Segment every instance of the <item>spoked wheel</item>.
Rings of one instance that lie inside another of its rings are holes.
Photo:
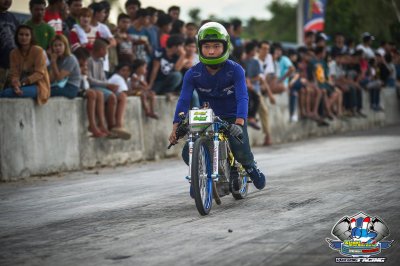
[[[191,178],[191,184],[193,187],[194,195],[196,206],[198,210],[201,215],[206,215],[210,212],[212,205],[212,197],[213,181],[211,176],[212,170],[212,165],[208,146],[208,142],[206,138],[199,138],[194,142],[192,159]]]
[[[234,198],[239,200],[243,199],[247,196],[248,192],[248,183],[249,177],[246,175],[239,174],[238,170],[236,168],[232,167],[230,177],[230,189]]]

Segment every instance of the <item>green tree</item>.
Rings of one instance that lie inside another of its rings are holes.
[[[189,17],[190,17],[192,22],[197,23],[195,24],[199,25],[201,21],[200,14],[201,10],[198,8],[192,8],[194,9],[190,9],[188,13]]]

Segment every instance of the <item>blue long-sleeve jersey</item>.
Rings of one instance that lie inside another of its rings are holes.
[[[175,110],[174,123],[179,122],[178,114],[181,112],[187,113],[190,107],[190,103],[194,89],[196,90],[200,99],[200,103],[204,102],[208,102],[216,115],[222,118],[240,118],[247,119],[248,109],[248,96],[244,71],[240,65],[230,60],[227,60],[221,69],[216,74],[212,75],[208,72],[205,65],[200,62],[187,71],[184,77],[182,90]]]

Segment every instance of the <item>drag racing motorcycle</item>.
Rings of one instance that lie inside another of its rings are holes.
[[[217,205],[221,205],[221,197],[231,194],[236,200],[244,199],[248,193],[248,186],[251,181],[242,165],[236,161],[230,148],[228,140],[229,136],[229,123],[214,115],[213,109],[207,108],[207,104],[202,109],[194,108],[189,110],[188,114],[180,113],[179,116],[180,120],[176,132],[177,140],[188,135],[189,159],[189,166],[187,179],[191,185],[191,195],[194,199],[198,211],[201,215],[205,215],[209,214],[214,199]],[[235,140],[241,142],[243,136],[239,136]],[[173,145],[171,143],[168,149]]]

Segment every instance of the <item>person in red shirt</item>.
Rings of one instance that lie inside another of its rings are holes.
[[[48,0],[49,5],[46,9],[44,17],[44,21],[54,28],[56,34],[63,34],[63,21],[61,16],[61,12],[63,9],[65,4],[64,0]]]
[[[92,9],[86,8],[82,8],[79,13],[79,24],[74,24],[72,31],[71,29],[70,36],[71,48],[74,52],[78,47],[83,47],[87,49],[91,52],[92,51],[94,42],[96,38],[100,38],[100,34],[97,28],[90,25],[93,13]]]

